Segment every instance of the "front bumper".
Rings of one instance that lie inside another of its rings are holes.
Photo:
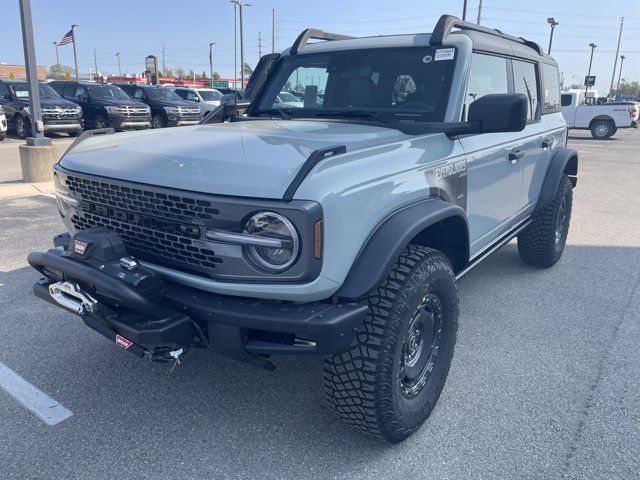
[[[83,125],[82,120],[50,120],[44,119],[44,132],[79,132],[83,131]]]
[[[357,303],[336,304],[319,302],[297,304],[289,302],[242,298],[205,292],[175,283],[165,282],[161,300],[147,298],[124,283],[89,264],[73,258],[60,246],[46,252],[33,252],[28,257],[29,264],[45,276],[33,285],[36,296],[81,317],[85,324],[121,346],[128,344],[127,350],[142,356],[167,360],[167,353],[183,348],[207,346],[219,352],[241,360],[250,361],[264,355],[280,355],[331,354],[345,351],[360,328],[368,309],[365,304]],[[62,301],[50,293],[65,282],[96,301],[95,308],[73,308],[73,297]]]
[[[111,126],[116,130],[144,129],[147,129],[151,127],[151,116],[133,116],[129,117],[125,116],[111,116],[110,118]]]
[[[191,116],[187,117],[172,115],[167,115],[167,127],[180,126],[197,125],[201,120],[201,116],[195,117]]]

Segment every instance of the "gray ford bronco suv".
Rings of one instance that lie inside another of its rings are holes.
[[[566,147],[566,126],[561,114],[557,63],[532,42],[443,15],[431,34],[354,38],[311,29],[303,32],[288,50],[261,58],[241,103],[224,104],[196,126],[114,134],[109,129],[86,133],[73,144],[54,168],[58,209],[69,232],[54,238],[54,249],[29,254],[28,262],[44,276],[33,286],[36,296],[78,315],[85,324],[135,355],[158,361],[177,362],[191,348],[206,348],[266,369],[275,369],[269,358],[276,355],[325,355],[324,379],[329,407],[348,424],[389,442],[400,442],[417,429],[431,413],[446,380],[454,350],[458,320],[457,278],[516,236],[520,255],[527,264],[549,268],[561,258],[567,236],[578,164],[577,152]],[[281,92],[291,92],[295,100],[278,102]]]

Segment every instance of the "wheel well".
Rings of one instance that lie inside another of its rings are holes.
[[[604,115],[599,115],[591,120],[589,127],[590,128],[598,121],[608,121],[614,124],[614,128],[615,127],[615,123],[611,117]]]
[[[456,216],[452,216],[442,220],[427,227],[415,236],[410,243],[432,248],[443,252],[449,259],[456,273],[462,270],[466,265],[469,259],[469,239],[466,222],[461,218]]]

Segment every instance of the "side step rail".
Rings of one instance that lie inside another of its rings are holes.
[[[532,219],[529,217],[510,230],[495,242],[479,252],[471,259],[468,266],[457,274],[456,279],[458,280],[489,256],[507,243],[519,234],[519,233],[532,223]]]

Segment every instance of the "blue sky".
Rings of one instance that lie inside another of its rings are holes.
[[[99,71],[118,73],[115,52],[121,52],[122,71],[133,73],[142,71],[146,54],[161,55],[163,42],[165,46],[165,62],[168,68],[180,67],[208,72],[208,43],[214,41],[214,69],[229,77],[234,69],[233,5],[227,0],[191,0],[187,2],[136,0],[66,0],[62,2],[47,0],[32,0],[36,46],[37,64],[47,66],[56,62],[53,41],[59,41],[73,23],[77,24],[79,67],[83,73],[93,66],[93,48],[97,53]],[[567,0],[559,1],[483,0],[482,24],[537,41],[547,48],[550,29],[545,19],[552,15],[560,23],[554,36],[552,53],[559,62],[567,83],[581,82],[588,68],[590,41],[597,44],[592,73],[597,76],[596,88],[607,91],[611,80],[620,16],[626,17],[620,52],[626,56],[623,78],[640,79],[640,0]],[[290,0],[247,0],[254,5],[245,8],[245,60],[254,65],[258,58],[258,35],[262,32],[264,53],[271,50],[271,10],[276,9],[276,49],[286,48],[305,27],[318,27],[329,31],[359,36],[396,33],[429,32],[442,12],[461,16],[463,0],[324,0],[320,1]],[[23,63],[18,0],[2,0],[3,34],[0,43],[0,62]],[[73,65],[72,46],[59,47],[61,64]],[[478,0],[468,0],[468,18],[476,20]]]

